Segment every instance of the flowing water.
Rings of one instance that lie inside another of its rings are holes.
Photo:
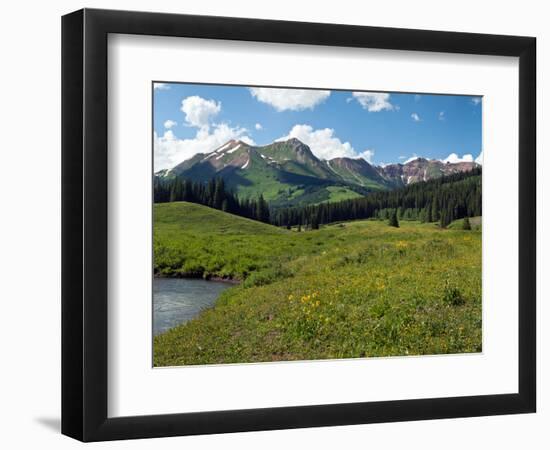
[[[199,279],[171,278],[154,278],[153,283],[153,334],[156,335],[180,324],[187,322],[195,317],[204,309],[213,306],[221,293],[232,285],[226,282],[210,281]]]

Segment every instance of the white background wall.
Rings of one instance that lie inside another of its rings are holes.
[[[2,359],[0,373],[0,443],[3,448],[75,448],[83,445],[59,434],[60,392],[60,15],[84,7],[149,10],[168,12],[327,22],[536,36],[538,40],[539,258],[539,406],[537,415],[527,415],[418,422],[191,437],[95,444],[94,448],[194,448],[325,448],[344,447],[448,449],[483,448],[515,449],[520,447],[541,449],[550,447],[550,390],[544,382],[550,373],[550,357],[547,350],[550,339],[550,327],[542,328],[550,319],[550,309],[544,300],[550,286],[544,274],[548,269],[548,236],[542,234],[543,223],[549,226],[548,208],[543,208],[543,197],[548,198],[549,181],[543,182],[543,167],[550,165],[550,157],[542,151],[550,137],[543,112],[543,105],[549,105],[550,31],[543,1],[417,1],[360,2],[351,0],[303,2],[284,0],[273,2],[237,0],[204,0],[193,2],[126,0],[76,2],[64,0],[55,2],[21,1],[4,2],[0,18],[1,48],[0,141],[2,214],[0,218],[0,346]]]

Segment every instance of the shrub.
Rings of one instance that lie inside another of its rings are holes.
[[[188,277],[202,277],[205,272],[205,268],[201,263],[194,261],[186,261],[182,267],[177,271],[180,275]]]
[[[446,279],[443,296],[443,301],[447,304],[454,306],[459,306],[464,304],[465,300],[462,295],[460,290],[456,284],[451,282],[449,279]]]
[[[398,228],[399,226],[396,210],[393,210],[391,214],[390,215],[388,223],[391,226]]]
[[[293,272],[290,270],[278,264],[278,266],[260,271],[251,273],[246,279],[243,284],[244,287],[261,286],[267,285],[281,279],[293,277]]]

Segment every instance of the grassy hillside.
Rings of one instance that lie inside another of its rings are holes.
[[[208,278],[212,276],[242,280],[252,273],[270,265],[272,251],[278,249],[278,242],[285,237],[286,231],[260,222],[229,214],[197,204],[182,202],[154,204],[154,239],[155,273],[166,276],[196,276]]]
[[[476,352],[481,350],[481,233],[477,231],[441,230],[433,225],[402,221],[399,229],[378,221],[357,221],[325,226],[318,230],[305,232],[289,231],[234,216],[202,206],[180,202],[155,205],[155,271],[167,275],[221,276],[244,280],[241,284],[225,291],[214,308],[204,311],[195,319],[156,337],[154,343],[154,366],[401,355]]]

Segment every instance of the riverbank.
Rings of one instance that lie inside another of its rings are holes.
[[[161,279],[189,279],[210,281],[226,283],[233,285],[237,285],[243,282],[242,280],[231,278],[225,278],[214,276],[204,277],[203,274],[195,275],[197,274],[189,274],[178,272],[172,274],[168,274],[154,273],[152,278]]]

